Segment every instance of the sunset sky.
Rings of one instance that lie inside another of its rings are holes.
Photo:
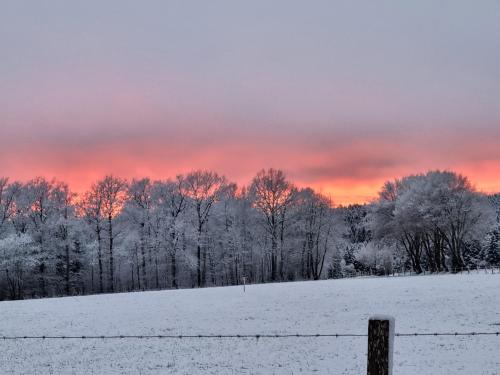
[[[0,3],[0,175],[23,181],[38,175],[66,180],[75,191],[83,191],[96,179],[110,173],[128,178],[139,177],[163,178],[194,169],[212,169],[241,184],[247,184],[260,168],[279,167],[299,186],[309,186],[331,195],[336,203],[363,202],[375,196],[384,180],[431,169],[452,169],[468,175],[480,191],[500,191],[500,1],[421,1],[269,1],[202,0],[114,1],[5,1]]]

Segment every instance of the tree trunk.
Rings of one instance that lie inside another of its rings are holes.
[[[69,295],[70,293],[70,251],[69,246],[67,243],[65,246],[65,268],[66,266],[65,273],[65,284],[66,294]]]
[[[155,254],[155,283],[156,289],[159,289],[159,273],[158,256],[159,255]]]
[[[91,288],[92,292],[95,292],[94,285],[94,267],[92,263],[91,268]]]
[[[277,242],[275,234],[273,232],[272,241],[271,261],[271,280],[276,282],[277,278]]]
[[[99,276],[99,292],[102,293],[104,292],[103,281],[103,271],[102,250],[102,243],[100,229],[97,230],[98,250],[98,256]]]
[[[198,228],[198,232],[197,251],[197,286],[200,287],[202,286],[202,280],[201,253],[201,245],[202,225],[200,221]]]
[[[145,250],[142,244],[141,245],[141,255],[142,261],[141,259],[142,277],[142,282],[143,288],[147,289],[146,267],[146,263]]]
[[[131,268],[131,280],[132,284],[131,285],[131,289],[132,291],[135,290],[135,286],[134,273],[134,268],[132,263]]]
[[[203,249],[202,254],[202,273],[201,271],[202,277],[202,286],[206,286],[207,283],[205,282],[207,281],[206,277],[207,271],[206,273],[207,267],[206,265],[207,261],[207,250],[206,245]]]
[[[140,239],[140,243],[142,262],[142,282],[143,288],[147,289],[148,285],[146,273],[146,265],[145,246],[144,229],[145,223],[141,223],[140,226],[140,234],[141,238]]]
[[[110,214],[108,217],[108,223],[109,245],[109,258],[110,256],[109,263],[109,288],[111,292],[114,292],[114,267],[113,246],[113,240],[114,242],[113,234],[112,221],[112,217]]]
[[[174,251],[171,255],[171,278],[172,276],[171,284],[172,288],[178,289],[177,278],[177,269],[176,258],[176,254]]]

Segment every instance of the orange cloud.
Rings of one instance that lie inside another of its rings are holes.
[[[368,137],[364,139],[336,139],[327,135],[321,137],[310,133],[308,139],[292,134],[282,138],[271,134],[239,136],[223,130],[199,134],[193,133],[151,136],[104,138],[77,140],[68,138],[23,142],[3,143],[0,164],[1,174],[15,179],[26,180],[37,175],[52,177],[68,182],[75,191],[82,192],[95,180],[109,173],[132,179],[147,176],[154,179],[162,179],[197,168],[216,170],[241,185],[248,184],[259,169],[269,167],[282,168],[298,186],[310,186],[323,193],[330,195],[336,204],[366,202],[375,197],[384,181],[412,173],[423,172],[429,169],[452,169],[469,176],[478,189],[488,192],[500,191],[500,153],[497,149],[494,141],[475,143],[471,140],[449,134],[439,139],[422,137],[404,138]]]

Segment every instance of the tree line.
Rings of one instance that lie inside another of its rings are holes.
[[[466,177],[452,172],[434,171],[387,182],[374,201],[364,205],[334,206],[332,199],[309,188],[297,188],[281,170],[269,169],[259,171],[248,186],[240,187],[213,171],[195,171],[166,180],[135,179],[130,181],[114,176],[107,176],[96,182],[83,194],[77,195],[63,182],[38,177],[23,183],[0,177],[0,299],[12,299],[170,288],[184,288],[241,284],[244,278],[248,284],[293,280],[314,280],[330,277],[341,277],[365,270],[380,274],[409,268],[416,272],[452,272],[471,265],[500,265],[500,195],[487,195],[476,191]]]

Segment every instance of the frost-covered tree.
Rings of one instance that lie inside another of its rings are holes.
[[[411,262],[412,268],[417,272],[422,272],[421,260],[423,231],[422,223],[417,217],[419,212],[410,208],[412,194],[408,192],[417,184],[418,177],[411,176],[403,179],[392,182],[386,182],[379,194],[379,199],[372,207],[373,209],[371,213],[370,220],[371,227],[376,240],[381,241],[387,241],[394,240],[404,247],[407,255]]]
[[[155,237],[155,244],[164,248],[166,252],[166,267],[170,261],[170,286],[173,288],[178,288],[178,252],[182,247],[185,231],[185,221],[183,216],[186,210],[187,200],[184,178],[182,175],[178,175],[175,180],[158,181],[153,184],[152,190],[153,204],[154,208],[153,213],[152,226]]]
[[[463,257],[465,244],[474,239],[482,240],[487,232],[491,229],[494,222],[494,213],[486,198],[483,194],[477,193],[466,177],[450,172],[438,172],[428,172],[427,177],[429,196],[424,210],[431,215],[434,225],[438,228],[444,240],[449,255],[451,259],[451,266],[454,270],[463,268],[465,265]]]
[[[138,240],[135,246],[140,249],[142,277],[142,287],[147,289],[149,285],[149,279],[148,270],[152,270],[153,257],[156,261],[156,275],[158,275],[158,254],[152,254],[155,249],[152,239],[151,214],[152,208],[152,184],[148,178],[143,179],[133,180],[128,186],[126,199],[124,199],[123,213],[129,225],[129,230],[136,233]],[[158,276],[155,283],[158,288],[159,282]]]
[[[298,192],[296,198],[296,204],[298,208],[295,218],[297,223],[296,227],[302,237],[301,273],[304,278],[317,280],[322,276],[326,256],[333,243],[332,235],[334,231],[334,213],[331,200],[328,198],[319,194],[308,188]]]
[[[96,181],[85,194],[76,197],[64,183],[38,177],[21,184],[0,177],[0,300],[113,291],[239,284],[245,277],[246,283],[347,276],[363,272],[379,274],[410,267],[418,272],[428,270],[433,272],[454,271],[464,266],[500,264],[500,195],[486,196],[474,190],[466,178],[454,173],[437,171],[405,177],[385,184],[377,201],[370,204],[334,208],[329,199],[308,188],[297,190],[281,171],[271,169],[258,173],[248,188],[240,188],[215,173],[195,171],[171,180],[151,181],[147,178],[128,181],[111,176]]]
[[[484,259],[489,265],[496,266],[500,266],[500,230],[496,229],[489,233],[486,239],[485,249],[484,254]]]
[[[115,286],[114,288],[115,281],[114,277],[115,267],[114,260],[115,240],[117,235],[116,231],[114,231],[117,218],[123,207],[125,201],[127,184],[125,180],[110,175],[97,182],[98,190],[102,196],[102,213],[105,218],[107,227],[108,252],[109,260],[109,264],[108,285],[109,291],[114,292]]]
[[[264,220],[263,224],[270,237],[271,243],[271,247],[269,252],[271,267],[271,281],[278,280],[278,273],[282,278],[283,262],[283,248],[285,232],[289,211],[296,196],[296,189],[292,183],[288,181],[283,171],[272,169],[261,170],[254,178],[250,187],[249,192],[254,206],[261,214]]]
[[[64,293],[68,295],[72,294],[75,289],[81,288],[81,273],[82,269],[81,254],[81,249],[82,239],[79,232],[80,228],[80,224],[75,215],[75,207],[74,202],[75,194],[71,192],[67,184],[63,183],[57,183],[54,186],[51,194],[56,217],[53,227],[53,231],[54,245],[56,249],[56,273],[63,281],[64,289]]]
[[[16,182],[16,183],[9,184],[9,179],[7,178],[0,177],[0,237],[2,233],[4,228],[8,221],[15,213],[15,203],[21,189],[21,184]]]
[[[33,287],[33,285],[29,285],[30,281],[30,274],[36,265],[35,260],[32,254],[35,250],[36,245],[31,236],[25,233],[19,234],[12,233],[0,240],[0,265],[2,272],[4,272],[5,287],[0,292],[0,297],[15,300],[25,298],[29,287]]]
[[[424,259],[432,271],[439,271],[446,268],[446,258],[454,271],[465,266],[463,253],[467,242],[475,238],[483,238],[492,225],[492,210],[485,197],[476,191],[465,177],[451,172],[432,171],[424,175],[413,175],[385,184],[371,213],[371,222],[374,233],[378,240],[394,240],[404,247],[412,267],[418,273],[422,272]]]
[[[488,197],[491,206],[496,215],[496,221],[493,229],[488,235],[485,242],[484,256],[484,260],[490,265],[496,266],[500,265],[500,194],[495,194]]]
[[[53,191],[55,182],[46,180],[40,176],[31,180],[23,186],[18,202],[23,208],[24,213],[28,218],[28,223],[29,232],[37,246],[34,256],[36,265],[34,271],[37,275],[41,294],[43,296],[48,296],[50,284],[52,282],[50,269],[53,264],[56,254],[51,235],[52,228],[58,218],[56,205],[53,199]]]
[[[81,217],[85,219],[95,236],[97,259],[98,266],[99,288],[100,293],[104,293],[104,268],[103,245],[104,218],[103,207],[103,195],[98,184],[96,183],[91,186],[90,190],[85,193],[78,205],[78,208],[81,213]],[[93,280],[93,266],[91,279]]]
[[[389,247],[384,246],[380,244],[376,244],[372,242],[364,243],[359,247],[356,256],[358,262],[362,264],[365,271],[369,271],[370,273],[379,274],[383,275],[392,272],[392,258],[393,250]]]
[[[182,187],[185,195],[190,198],[191,206],[195,214],[194,224],[196,229],[196,260],[197,282],[198,287],[205,285],[206,279],[207,234],[206,232],[207,226],[213,206],[219,200],[227,185],[226,178],[210,171],[202,171],[198,170],[187,174]]]

